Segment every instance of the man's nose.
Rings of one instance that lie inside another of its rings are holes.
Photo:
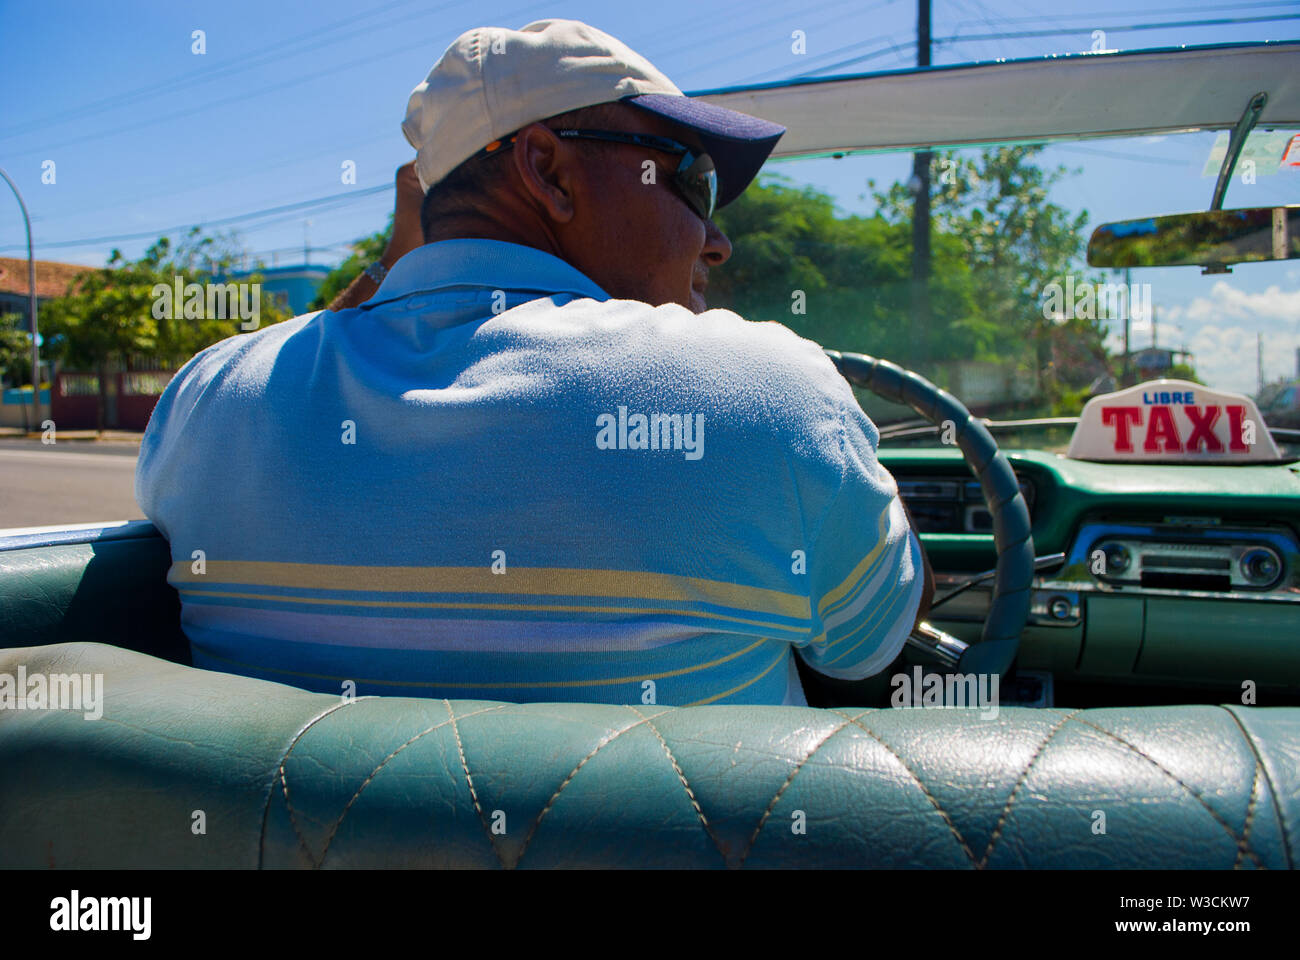
[[[732,244],[725,234],[721,231],[713,220],[705,220],[706,226],[706,237],[701,256],[710,267],[716,267],[726,262],[732,254]]]

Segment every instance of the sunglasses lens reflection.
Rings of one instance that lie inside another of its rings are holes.
[[[703,219],[711,219],[715,208],[717,193],[717,176],[711,159],[706,154],[696,158],[689,168],[679,174],[678,181],[684,195],[690,204]]]

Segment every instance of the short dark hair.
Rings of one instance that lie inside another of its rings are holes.
[[[439,222],[449,217],[480,212],[492,189],[506,177],[508,150],[487,156],[474,156],[463,162],[428,190],[421,205],[420,220],[425,241],[430,243]],[[626,107],[616,100],[567,112],[540,121],[553,128],[596,128],[619,125]],[[611,144],[591,141],[587,146],[597,150],[610,148]]]

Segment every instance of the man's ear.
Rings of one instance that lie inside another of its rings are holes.
[[[541,206],[553,221],[563,223],[570,221],[574,215],[573,185],[575,181],[572,152],[550,128],[541,123],[533,123],[519,131],[512,152],[512,161],[528,195]]]

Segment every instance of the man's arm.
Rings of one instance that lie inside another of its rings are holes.
[[[924,584],[919,606],[913,629],[920,625],[928,616],[935,590],[935,583],[932,568],[928,560],[928,556],[920,539],[919,531],[907,506],[900,496],[900,500],[910,528],[916,533],[918,546],[924,571]]]
[[[808,567],[813,622],[810,642],[799,647],[800,656],[813,670],[839,679],[859,680],[885,669],[901,649],[909,636],[929,615],[935,587],[934,576],[913,519],[898,491],[897,483],[877,457],[877,432],[843,381],[830,381],[829,391],[842,393],[834,399],[843,411],[840,430],[821,429],[828,452],[813,464],[820,469],[839,467],[841,475],[833,487],[822,487],[831,497],[824,507],[818,502],[814,508],[819,519]]]
[[[396,195],[392,237],[378,261],[389,269],[404,255],[422,245],[424,241],[420,223],[420,210],[424,195],[414,168],[414,161],[398,168],[396,175]],[[329,310],[336,311],[360,305],[374,295],[379,286],[363,271],[329,306]]]

